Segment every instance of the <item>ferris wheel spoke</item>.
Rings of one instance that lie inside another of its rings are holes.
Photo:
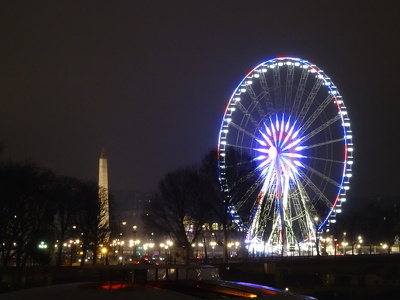
[[[257,137],[252,133],[251,133],[242,127],[233,122],[230,122],[229,125],[230,126],[245,134],[251,138],[256,139]]]
[[[304,146],[303,150],[304,149],[307,149],[323,146],[335,143],[342,142],[346,139],[342,138],[341,138],[339,139],[331,140],[315,144],[311,145]]]
[[[299,197],[296,196],[291,198],[291,204],[293,205],[294,215],[295,217],[292,219],[300,219],[304,217],[305,213],[304,207],[303,207],[301,202],[299,201]]]
[[[342,161],[336,160],[335,160],[327,158],[323,158],[317,157],[307,156],[308,159],[313,160],[324,161],[332,163],[342,164],[346,164],[341,160]]]
[[[241,111],[248,120],[250,120],[253,125],[257,127],[258,126],[258,122],[257,121],[251,114],[242,104],[241,102],[236,102],[236,105]]]
[[[257,96],[254,91],[251,84],[247,84],[246,86],[246,90],[251,98],[254,105],[257,109],[257,111],[260,117],[263,118],[266,114],[259,102],[260,102],[260,98],[264,95]]]
[[[303,106],[298,117],[299,125],[302,125],[305,117],[318,92],[323,82],[323,80],[322,79],[318,79],[315,83]]]
[[[311,167],[306,164],[304,164],[304,167],[308,170],[312,172],[314,174],[318,176],[327,182],[328,182],[334,185],[335,186],[340,188],[341,186],[341,184],[339,183],[327,176],[322,173]]]
[[[307,130],[310,126],[318,117],[321,113],[323,111],[324,111],[327,106],[331,103],[334,98],[335,97],[331,94],[329,94],[316,110],[314,112],[307,120],[302,127],[301,134]]]
[[[237,208],[238,209],[247,201],[254,192],[255,190],[259,188],[263,181],[263,178],[261,177],[259,177],[250,187],[245,194],[241,200],[236,204],[235,205]]]
[[[301,181],[298,181],[299,199],[301,203],[302,204],[298,204],[301,205],[302,209],[300,209],[303,213],[304,216],[299,224],[301,232],[303,237],[307,237],[315,231],[309,228],[312,228],[312,224],[313,216],[316,216],[316,210],[314,206],[309,198],[305,188]]]
[[[253,221],[250,226],[250,231],[253,236],[258,234],[260,229],[259,226],[262,223],[261,216],[263,208],[264,200],[265,199],[263,194],[261,190],[258,194],[257,199],[258,200],[254,202],[252,209],[251,207],[252,215],[251,213],[252,217]]]
[[[281,88],[280,73],[280,69],[277,65],[274,69],[273,67],[273,79],[274,85],[275,99],[278,107],[282,106],[281,101],[282,101],[281,96]]]
[[[256,172],[256,170],[252,170],[252,171],[233,181],[232,181],[231,185],[231,189],[235,189],[238,185],[239,186],[248,180],[253,176],[255,176]]]
[[[233,144],[228,144],[228,143],[224,145],[228,146],[233,148],[231,149],[246,150],[252,150],[252,148],[241,145]]]
[[[302,97],[303,97],[304,92],[308,76],[310,72],[309,73],[308,68],[303,68],[301,76],[299,83],[291,112],[291,115],[297,116],[299,109]]]
[[[250,165],[250,164],[254,163],[254,160],[252,159],[250,160],[248,160],[240,161],[228,166],[229,167],[231,167],[237,169],[242,166]],[[236,179],[235,182],[239,180],[244,181],[242,180],[248,179],[256,174],[257,174],[258,170],[253,168],[253,169],[245,174],[244,174],[239,178]]]
[[[259,73],[260,83],[262,91],[264,96],[265,102],[267,109],[269,112],[273,112],[274,110],[273,102],[270,94],[266,78],[265,77],[265,71],[264,73],[263,71]]]
[[[286,82],[285,96],[284,105],[285,110],[291,106],[291,98],[293,85],[294,71],[294,65],[290,64],[288,67]]]
[[[317,197],[317,200],[314,201],[315,204],[318,200],[320,200],[324,203],[326,207],[330,208],[332,207],[332,203],[326,197],[324,194],[313,182],[304,172],[300,171],[302,174],[302,179],[313,191]]]
[[[311,132],[309,134],[305,135],[300,144],[306,141],[317,134],[325,129],[337,121],[341,119],[341,115],[339,114],[337,114],[337,115],[326,122]]]

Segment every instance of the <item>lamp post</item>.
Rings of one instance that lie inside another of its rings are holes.
[[[108,249],[106,247],[102,247],[101,251],[104,261],[104,265],[108,265],[108,257],[107,252],[108,254]]]
[[[133,229],[133,259],[136,260],[137,256],[137,248],[136,250],[137,244],[136,242],[137,238],[137,226],[133,226],[132,231]]]
[[[173,242],[169,240],[167,240],[166,245],[167,248],[165,249],[168,249],[168,262],[166,262],[170,264],[172,263],[171,248],[173,246]]]
[[[155,245],[155,243],[151,242],[149,243],[148,244],[149,249],[150,247],[149,257],[150,255],[151,259],[153,259],[154,251],[153,249]]]
[[[359,236],[358,239],[358,247],[357,245],[358,249],[358,254],[362,254],[362,245],[363,241],[361,236]]]
[[[194,250],[195,257],[194,255],[195,262],[197,262],[198,256],[198,247],[197,243],[193,243],[192,246],[194,248],[193,252]]]
[[[346,255],[346,247],[348,244],[346,240],[346,232],[344,232],[343,235],[343,240],[342,244],[343,248],[343,254]]]
[[[215,252],[215,247],[217,243],[215,241],[211,241],[213,242],[210,242],[210,244],[212,248],[212,254],[213,258],[215,258],[215,254],[214,250]]]
[[[72,240],[70,240],[68,246],[70,249],[70,266],[72,266],[75,261],[75,258],[77,250],[77,246],[80,242],[80,240],[78,239],[74,241]]]
[[[232,253],[231,252],[231,248],[233,245],[233,243],[228,243],[227,247],[228,245],[228,255],[230,258]]]
[[[316,242],[315,240],[316,247],[317,257],[321,256],[320,255],[319,251],[319,247],[318,243],[319,245],[318,234],[318,222],[319,218],[318,217],[314,217],[315,225],[316,226],[315,231],[315,236]]]
[[[235,243],[236,253],[236,257],[239,257],[239,249],[238,251],[240,244],[237,240]],[[264,251],[264,256],[265,254],[265,249]]]
[[[208,256],[207,247],[207,243],[204,233],[202,235],[203,238],[204,252],[205,263],[208,264]]]

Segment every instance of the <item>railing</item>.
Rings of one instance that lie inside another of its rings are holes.
[[[219,275],[218,268],[211,266],[189,265],[162,265],[158,266],[154,265],[139,265],[135,266],[122,266],[114,267],[112,266],[100,268],[100,281],[107,281],[124,280],[138,283],[150,281],[177,280],[214,280],[219,279]]]

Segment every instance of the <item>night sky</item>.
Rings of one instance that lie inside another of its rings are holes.
[[[247,72],[263,61],[278,56],[300,57],[313,63],[325,72],[337,86],[348,109],[352,125],[355,153],[350,195],[356,197],[373,197],[379,195],[400,195],[400,78],[399,74],[400,36],[400,1],[270,1],[266,0],[152,1],[3,1],[0,10],[0,75],[0,137],[5,143],[2,159],[24,160],[29,159],[62,175],[67,175],[86,180],[97,180],[98,160],[102,147],[106,149],[109,167],[109,183],[111,190],[126,189],[152,192],[167,172],[199,162],[208,151],[216,148],[221,118],[230,95]]]

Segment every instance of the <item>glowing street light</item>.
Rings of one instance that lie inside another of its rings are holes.
[[[108,249],[106,247],[102,247],[101,250],[101,252],[105,262],[105,263],[103,264],[108,265],[108,255],[107,257]]]
[[[138,246],[137,239],[137,227],[135,224],[132,228],[133,236],[133,252],[132,250],[133,254],[133,259],[136,259],[137,257],[137,244]]]
[[[44,249],[42,250],[47,249],[48,245],[46,244],[44,244],[46,243],[42,241],[38,246],[38,248],[42,249]]]
[[[211,241],[210,244],[210,245],[212,248],[212,252],[213,258],[215,256],[215,252],[213,251],[215,251],[215,247],[217,243],[215,241]]]

